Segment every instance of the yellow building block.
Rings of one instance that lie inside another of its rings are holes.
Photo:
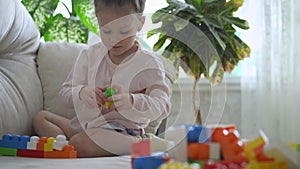
[[[299,144],[289,144],[289,145],[292,149],[297,151],[298,145]]]
[[[264,138],[261,136],[256,139],[245,144],[244,149],[244,151],[246,155],[249,160],[256,160],[257,153],[256,155],[255,149],[265,144],[266,143]]]
[[[53,151],[53,144],[55,140],[55,138],[51,137],[50,136],[47,140],[47,141],[44,145],[44,151],[46,152]]]
[[[114,103],[112,102],[105,102],[105,108],[108,109],[109,109],[109,107]]]
[[[268,162],[258,162],[252,161],[247,165],[246,169],[288,169],[288,163],[284,161],[280,161]]]

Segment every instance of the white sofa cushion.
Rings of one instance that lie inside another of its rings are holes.
[[[0,81],[0,135],[5,133],[18,134],[25,134],[27,135],[32,134],[32,118],[34,114],[42,109],[42,96],[41,85],[36,70],[36,65],[35,60],[40,38],[39,33],[31,17],[19,0],[0,0]]]
[[[64,102],[60,96],[59,97],[59,92],[62,86],[62,84],[66,79],[81,50],[88,46],[82,44],[64,43],[60,43],[49,42],[45,43],[41,43],[37,58],[38,69],[38,73],[40,77],[43,91],[44,101],[44,110],[46,110],[54,113],[68,118],[72,118],[75,114],[74,109],[66,106]]]

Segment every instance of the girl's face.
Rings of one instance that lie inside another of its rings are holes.
[[[134,47],[135,37],[136,33],[140,30],[142,24],[129,6],[127,5],[121,7],[109,7],[102,9],[97,12],[97,16],[101,32],[101,37],[102,41],[109,51],[109,54],[115,56],[122,56],[129,50]]]

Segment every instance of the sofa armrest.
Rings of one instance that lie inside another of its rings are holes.
[[[7,133],[13,134],[28,135],[32,134],[32,118],[34,114],[42,109],[42,94],[40,80],[37,74],[35,58],[36,60],[36,54],[40,43],[39,39],[40,39],[39,33],[30,15],[20,1],[16,0],[5,1],[1,0],[0,3],[0,22],[1,20],[0,29],[0,135]]]

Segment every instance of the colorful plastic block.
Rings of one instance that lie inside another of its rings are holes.
[[[191,164],[198,164],[199,167],[200,165],[200,169],[204,169],[204,167],[205,161],[197,160],[190,160],[189,158],[188,163]]]
[[[166,163],[160,166],[159,169],[200,169],[201,167],[197,164],[190,164],[190,165],[186,163],[172,162],[168,162],[170,163]]]
[[[55,138],[51,137],[49,138],[48,138],[46,143],[44,145],[44,151],[46,152],[53,151],[53,144],[55,140]]]
[[[195,160],[209,160],[210,156],[209,158],[209,144],[201,143],[189,143],[188,146],[188,159]]]
[[[166,162],[167,162],[171,159],[167,157],[165,153],[155,153],[150,156],[136,157],[132,157],[132,168],[135,169],[156,169],[160,166]]]
[[[62,151],[56,150],[51,151],[47,152],[44,152],[44,158],[77,158],[77,153],[78,152],[74,151],[74,147],[70,145],[65,145],[67,146],[64,146]]]
[[[221,155],[220,152],[220,144],[216,143],[189,143],[188,146],[188,159],[193,160],[220,160]]]
[[[238,162],[238,161],[233,162],[229,161],[221,161],[219,162],[209,162],[204,164],[204,169],[245,169],[245,168],[248,164],[248,162],[242,161]]]
[[[37,149],[35,150],[44,151],[44,146],[47,141],[47,138],[45,137],[41,137],[38,141],[37,145]]]
[[[211,139],[210,138],[208,135],[208,132],[206,127],[201,125],[186,125],[187,133],[188,133],[187,135],[187,139],[189,143],[192,142],[202,143],[207,142]]]
[[[132,153],[131,151],[132,156],[137,157],[146,156],[150,156],[151,154],[150,140],[148,139],[144,139],[139,142],[133,142],[131,145],[131,149]]]
[[[240,136],[237,130],[229,129],[231,130],[222,129],[222,133],[221,130],[214,130],[217,132],[213,137],[213,138],[215,142],[219,142],[221,146],[221,150],[224,160],[229,161],[248,161],[248,159],[245,154],[243,149],[244,145],[245,144],[241,141],[239,139]]]
[[[33,136],[29,138],[31,139],[30,140],[27,144],[27,149],[30,150],[36,150],[37,148],[37,144],[39,140],[39,137],[37,136]]]
[[[105,97],[107,98],[112,96],[116,94],[117,92],[117,90],[113,89],[110,87],[108,87],[105,92]],[[105,108],[108,109],[109,109],[109,107],[114,103],[112,102],[105,102]]]
[[[213,142],[218,142],[219,140],[220,135],[221,137],[225,134],[223,134],[224,130],[229,132],[235,130],[235,126],[233,125],[227,125],[223,126],[207,126],[208,132],[209,133],[211,134],[208,134],[212,136],[211,137],[210,141]]]
[[[248,169],[288,169],[288,165],[287,162],[283,161],[279,161],[267,162],[259,162],[251,161],[247,167],[245,168]]]
[[[15,148],[10,148],[0,147],[0,155],[7,156],[17,156],[17,149]]]
[[[53,149],[58,150],[63,150],[63,147],[66,145],[68,145],[68,140],[67,142],[66,136],[62,135],[58,135],[56,138],[56,139],[53,144]]]
[[[244,151],[249,160],[262,161],[274,161],[274,158],[270,158],[265,155],[263,149],[266,142],[265,140],[267,140],[262,136],[261,136],[256,139],[247,143],[244,147]]]
[[[300,154],[300,144],[290,144],[289,146],[294,150],[298,152],[299,156]]]
[[[17,156],[24,157],[39,158],[44,158],[44,151],[34,150],[23,150],[19,149],[17,152]]]
[[[2,140],[0,140],[0,147],[7,148],[26,149],[27,149],[27,141],[28,143],[30,139],[29,136],[25,136],[13,135],[6,134],[2,136]]]

